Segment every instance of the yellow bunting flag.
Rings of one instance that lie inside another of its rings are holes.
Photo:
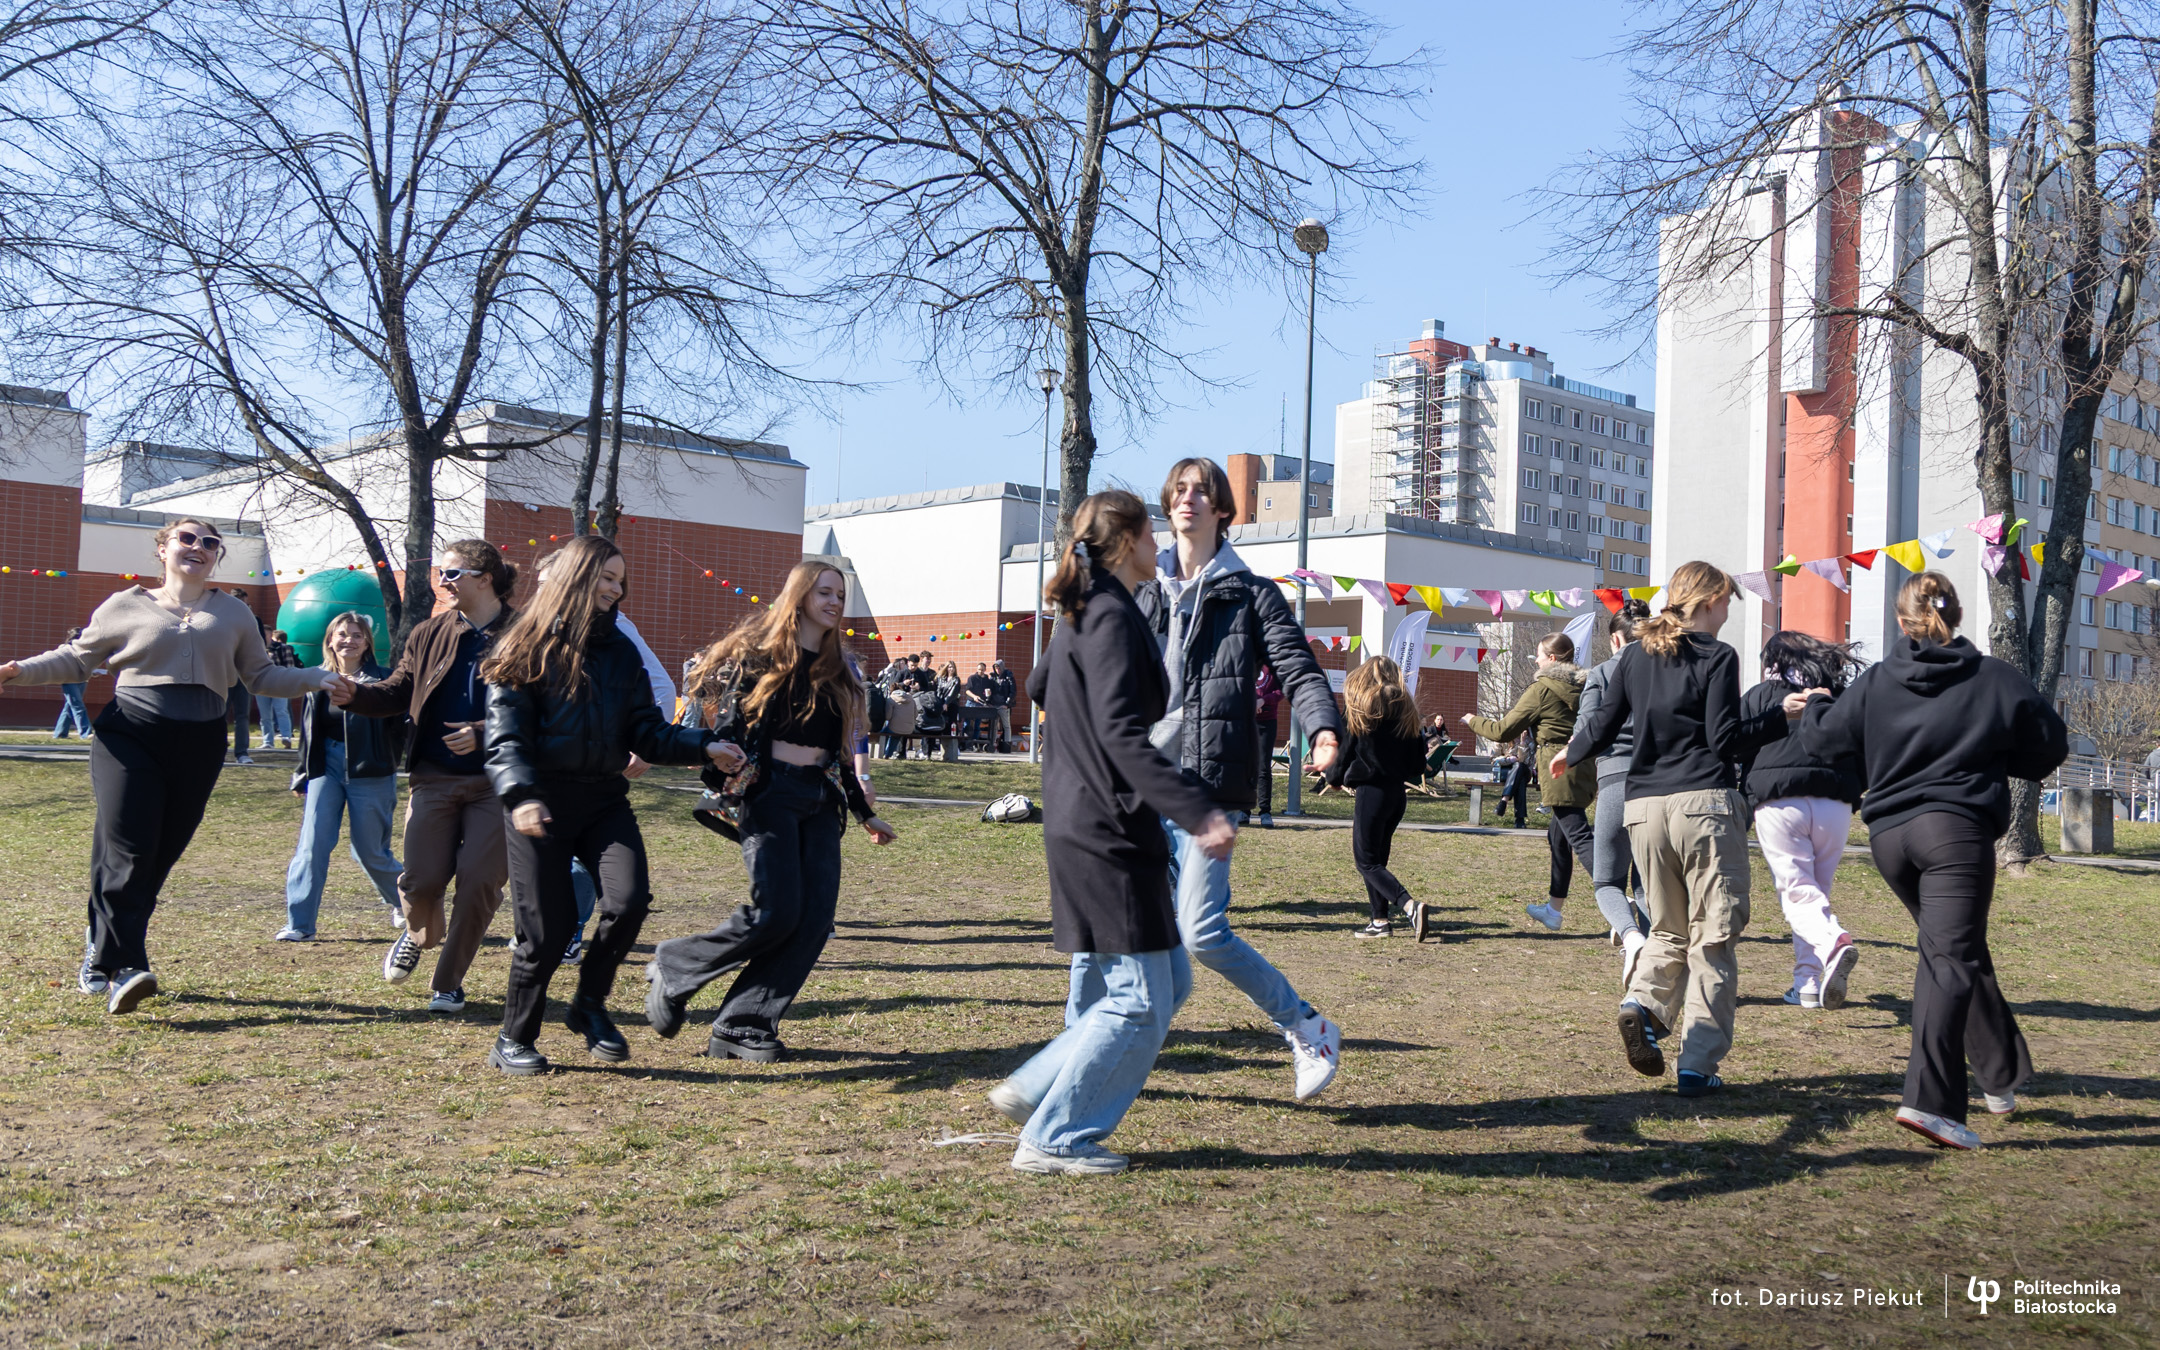
[[[1412,588],[1431,611],[1437,614],[1444,608],[1445,601],[1439,588],[1432,586],[1419,585]]]
[[[2033,558],[2036,565],[2044,565],[2044,558],[2046,545],[2043,541],[2034,544],[2031,549]]]
[[[1910,540],[1885,546],[1882,551],[1910,572],[1919,573],[1926,570],[1926,559],[1920,540]]]
[[[1626,593],[1630,598],[1647,601],[1654,597],[1662,588],[1658,586],[1649,586],[1629,588]]]

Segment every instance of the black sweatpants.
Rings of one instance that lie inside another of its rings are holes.
[[[1371,918],[1386,921],[1395,907],[1411,903],[1410,894],[1388,867],[1394,834],[1405,812],[1406,792],[1402,784],[1366,784],[1355,787],[1351,843],[1354,863],[1367,888]]]
[[[1592,878],[1595,886],[1595,833],[1584,807],[1549,806],[1548,836],[1551,864],[1549,897],[1565,899],[1568,895],[1575,863],[1579,861],[1586,875]]]
[[[2033,1071],[2028,1047],[1997,982],[1985,934],[1995,875],[1995,840],[1987,827],[1960,812],[1935,809],[1870,835],[1871,852],[1879,871],[1917,922],[1919,955],[1911,1014],[1912,1037],[1902,1105],[1960,1122],[1967,1120],[1967,1063],[1984,1091],[2001,1095],[2020,1085]]]
[[[1272,815],[1273,783],[1273,754],[1275,747],[1276,722],[1273,718],[1263,717],[1256,721],[1255,744],[1256,752],[1255,815]]]
[[[578,925],[577,902],[571,874],[571,860],[581,861],[598,886],[598,921],[579,970],[577,997],[607,1000],[622,962],[635,945],[651,904],[646,853],[623,779],[600,782],[541,782],[541,798],[552,818],[544,838],[519,834],[504,813],[518,940],[513,950],[501,1033],[522,1044],[533,1045],[543,1021],[548,986]]]
[[[822,769],[773,762],[765,782],[747,804],[741,831],[743,860],[749,879],[749,899],[714,931],[664,942],[655,949],[653,976],[665,997],[684,1001],[732,967],[742,967],[713,1024],[713,1033],[751,1044],[777,1040],[777,1026],[815,966],[831,934],[841,876],[841,843],[846,820]]]
[[[106,706],[95,721],[89,771],[96,805],[88,913],[92,966],[109,975],[124,969],[150,969],[146,943],[147,927],[167,877],[193,837],[223,765],[226,742],[225,720],[187,721],[129,717],[117,699]]]

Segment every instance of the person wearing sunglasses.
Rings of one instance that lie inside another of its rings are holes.
[[[339,677],[319,667],[288,668],[272,662],[254,614],[230,594],[209,584],[223,552],[222,539],[209,523],[184,517],[157,531],[153,542],[164,573],[161,586],[129,586],[100,603],[79,637],[40,656],[0,664],[0,685],[79,683],[102,664],[115,676],[115,697],[95,720],[89,772],[96,804],[86,947],[78,982],[82,992],[105,995],[112,1014],[128,1013],[159,989],[146,950],[147,929],[163,884],[197,829],[224,762],[228,692],[235,682],[272,697],[295,697],[340,686]]]
[[[464,980],[501,904],[509,871],[503,810],[485,774],[481,741],[487,693],[477,670],[516,613],[507,602],[520,575],[492,543],[469,538],[442,546],[435,568],[439,609],[413,628],[397,666],[387,678],[370,683],[348,682],[330,700],[354,716],[411,719],[404,766],[410,776],[404,839],[404,869],[397,883],[405,928],[385,956],[382,975],[393,984],[409,979],[425,949],[441,946],[431,980],[429,1011],[449,1016],[465,1009]]]

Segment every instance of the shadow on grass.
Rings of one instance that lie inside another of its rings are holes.
[[[2140,1023],[2160,1023],[2160,1009],[2150,1008],[2140,1009],[2062,1000],[2045,999],[2010,1003],[2016,1015],[2083,1021],[2106,1021]]]

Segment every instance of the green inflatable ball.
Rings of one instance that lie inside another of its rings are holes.
[[[277,627],[285,631],[300,660],[309,666],[322,664],[322,642],[327,624],[339,614],[357,610],[373,619],[375,635],[374,658],[379,664],[389,664],[390,638],[387,613],[379,587],[371,573],[340,569],[317,572],[302,579],[292,587],[279,610]]]

